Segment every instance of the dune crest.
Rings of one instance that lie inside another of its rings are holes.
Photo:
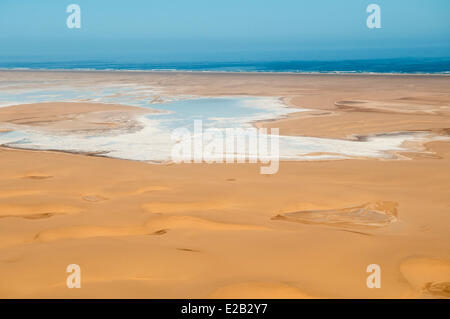
[[[305,299],[314,298],[310,295],[305,293],[293,286],[283,283],[261,282],[246,282],[244,283],[240,283],[228,285],[217,289],[211,294],[210,293],[209,298],[226,299],[230,298],[245,299]]]
[[[189,216],[159,216],[150,219],[141,226],[115,227],[84,225],[56,228],[43,231],[35,235],[32,241],[41,242],[45,242],[66,239],[100,237],[113,237],[128,236],[145,235],[149,234],[154,235],[164,235],[168,230],[175,229],[193,229],[216,230],[263,230],[267,228],[261,226],[251,225],[230,224],[208,220],[201,218]]]

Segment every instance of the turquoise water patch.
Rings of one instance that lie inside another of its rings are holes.
[[[157,115],[147,115],[149,119],[156,118],[164,128],[171,129],[175,129],[179,127],[186,127],[192,131],[194,120],[202,120],[204,128],[223,128],[250,127],[252,121],[277,118],[281,117],[295,111],[286,107],[282,104],[281,100],[274,98],[248,97],[222,97],[220,98],[202,98],[181,100],[165,103],[152,104],[151,107],[169,112]]]

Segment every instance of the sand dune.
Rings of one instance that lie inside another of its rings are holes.
[[[34,236],[33,241],[43,242],[59,240],[69,238],[111,237],[139,235],[162,235],[172,229],[188,228],[189,229],[202,229],[214,231],[217,230],[264,230],[265,228],[261,226],[229,224],[216,222],[189,216],[162,216],[152,218],[140,226],[124,227],[79,226],[74,226],[42,231]]]
[[[360,160],[313,163],[283,163],[279,174],[269,177],[260,175],[245,164],[232,166],[210,165],[157,165],[58,153],[11,150],[3,150],[0,160],[8,167],[0,182],[4,189],[15,183],[31,183],[44,194],[50,193],[54,204],[72,202],[82,208],[80,212],[55,215],[42,219],[0,218],[2,240],[0,268],[4,285],[0,287],[1,296],[130,297],[223,297],[240,289],[222,288],[241,282],[268,282],[275,285],[273,297],[415,297],[428,283],[430,291],[437,291],[446,282],[439,272],[413,286],[400,273],[402,262],[409,256],[422,255],[446,261],[449,247],[447,188],[448,174],[445,170],[450,159],[450,149],[446,143],[434,143],[430,146],[442,159],[423,158],[405,162],[394,161],[388,162]],[[352,225],[339,225],[292,223],[270,219],[281,212],[340,209],[354,202],[376,202],[381,198],[397,202],[400,222],[362,230]],[[65,265],[78,262],[86,274],[84,289],[70,293],[64,286],[66,276]],[[367,289],[365,266],[375,262],[382,266],[383,286],[377,291]],[[22,201],[42,214],[52,211],[39,206],[40,197],[31,194],[22,196]],[[241,297],[266,296],[269,290],[265,285],[256,285],[242,291]],[[23,180],[24,170],[38,169],[54,178],[41,180]],[[160,184],[163,179],[168,189],[145,192],[131,191],[130,176],[136,176],[134,189]],[[233,205],[222,207],[212,205],[221,202],[224,194],[233,199]],[[175,276],[171,265],[183,265],[183,279]],[[143,208],[151,202],[166,204],[158,206],[158,212],[150,212]],[[100,201],[87,201],[82,197],[88,194],[108,198]],[[182,212],[178,203],[198,203],[198,210],[194,204]],[[290,281],[299,291],[276,286]],[[135,275],[156,279],[136,282]],[[206,169],[210,172],[198,182],[199,173]],[[50,161],[51,165],[43,170],[42,165]],[[127,266],[118,261],[123,258],[127,259]],[[120,187],[122,180],[130,191]],[[159,261],[151,267],[156,257]]]
[[[154,213],[161,212],[174,212],[189,211],[193,210],[198,211],[202,211],[200,210],[206,211],[218,209],[225,209],[232,206],[232,203],[228,203],[224,201],[214,201],[210,202],[206,201],[202,201],[198,202],[154,202],[148,203],[143,205],[143,208],[147,211]]]
[[[230,298],[247,299],[255,298],[262,299],[274,299],[281,298],[304,299],[309,299],[315,297],[302,292],[295,287],[290,286],[286,284],[280,283],[251,282],[250,282],[248,283],[242,283],[234,284],[219,288],[210,295],[209,298],[226,299]]]
[[[5,203],[0,203],[0,217],[17,216],[25,216],[30,215],[50,213],[54,214],[63,213],[72,213],[79,212],[81,208],[74,206],[70,206],[62,204],[44,204],[24,205],[12,203],[11,204]],[[1,202],[5,202],[4,198]]]

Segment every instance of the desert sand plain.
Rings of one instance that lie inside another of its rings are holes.
[[[52,151],[23,150],[1,147],[0,153],[0,298],[372,298],[450,298],[450,143],[444,140],[431,142],[390,159],[358,159],[311,161],[282,161],[277,175],[261,175],[255,164],[158,164]],[[24,83],[57,80],[75,86],[80,80],[101,83],[137,83],[157,88],[162,96],[182,95],[203,96],[280,96],[291,108],[302,107],[312,111],[291,113],[286,118],[254,123],[258,127],[278,127],[283,135],[308,136],[361,140],[368,135],[420,131],[447,138],[450,130],[450,77],[423,75],[328,75],[153,72],[85,72],[1,71],[0,80]],[[44,130],[104,130],[131,125],[135,115],[150,111],[124,105],[53,102],[0,107],[0,124],[38,127]],[[82,272],[82,288],[67,289],[67,264],[79,264]],[[368,289],[366,266],[377,263],[381,268],[381,289]],[[357,211],[369,212],[361,217]],[[5,87],[0,94],[9,93]]]

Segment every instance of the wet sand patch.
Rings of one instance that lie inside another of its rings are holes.
[[[397,221],[397,210],[398,204],[394,202],[380,201],[381,202],[368,203],[352,207],[326,210],[309,210],[292,212],[280,214],[273,217],[272,220],[278,220],[308,224],[317,224],[341,227],[383,227]]]
[[[340,100],[335,102],[336,107],[341,110],[365,112],[379,112],[392,113],[415,114],[431,114],[433,115],[442,112],[446,113],[448,104],[444,100],[437,104],[429,100],[417,101],[413,98],[400,98],[402,99],[390,100]]]

